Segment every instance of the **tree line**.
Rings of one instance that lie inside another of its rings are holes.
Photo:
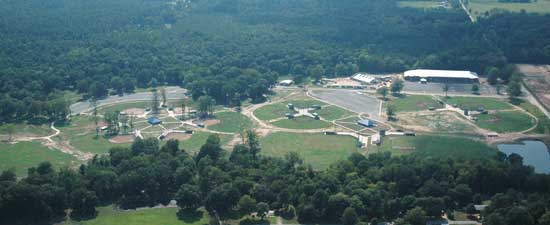
[[[113,204],[123,209],[132,209],[167,204],[174,199],[183,212],[205,209],[214,220],[218,217],[222,222],[237,215],[243,216],[256,211],[262,218],[269,209],[286,218],[297,218],[300,223],[375,224],[382,221],[393,221],[397,224],[424,225],[427,220],[440,218],[446,212],[452,219],[454,210],[472,211],[473,204],[490,203],[482,213],[484,225],[547,225],[550,217],[550,175],[534,173],[533,167],[524,166],[521,156],[514,154],[507,156],[501,153],[493,157],[477,159],[455,158],[436,158],[412,154],[407,156],[393,157],[388,153],[373,154],[368,156],[356,153],[324,170],[315,170],[294,152],[282,157],[269,157],[261,155],[261,147],[254,132],[250,131],[245,134],[245,143],[236,145],[230,153],[221,148],[219,136],[211,135],[197,154],[193,155],[180,148],[177,140],[170,140],[160,147],[157,139],[137,139],[131,147],[116,147],[111,149],[108,155],[97,156],[75,170],[66,168],[54,169],[48,161],[29,169],[26,177],[17,179],[11,169],[0,173],[0,223],[7,224],[49,223],[65,219],[70,208],[70,217],[76,220],[86,220],[97,216],[96,207]]]

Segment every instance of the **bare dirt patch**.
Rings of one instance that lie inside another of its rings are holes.
[[[174,139],[180,141],[184,141],[189,139],[193,136],[190,134],[181,133],[175,132],[171,132],[173,133],[169,133],[166,137],[167,140]]]
[[[135,139],[136,138],[132,135],[118,135],[109,139],[109,142],[116,144],[131,143],[133,143]]]
[[[538,65],[522,64],[517,65],[519,71],[524,74],[524,81],[526,85],[540,101],[541,101],[545,108],[550,109],[550,65]]]
[[[205,120],[204,123],[205,126],[211,126],[215,125],[220,124],[220,120],[214,119],[207,119],[209,120]]]
[[[123,110],[123,112],[129,115],[141,115],[145,113],[145,109],[135,108],[131,108]]]

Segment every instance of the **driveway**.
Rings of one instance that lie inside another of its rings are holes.
[[[147,91],[145,92],[141,92],[130,94],[126,94],[123,96],[114,95],[116,96],[110,96],[104,99],[98,100],[98,106],[108,105],[121,102],[125,102],[143,100],[150,100],[152,97],[152,93]],[[167,99],[179,99],[183,98],[186,91],[185,89],[178,87],[166,87],[166,93]],[[85,112],[91,109],[90,101],[81,101],[83,102],[78,102],[70,106],[71,114],[77,114]]]

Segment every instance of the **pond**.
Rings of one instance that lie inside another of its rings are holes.
[[[543,173],[550,174],[550,155],[548,147],[543,142],[535,140],[526,140],[519,144],[500,144],[497,146],[500,151],[508,155],[515,153],[523,157],[523,161],[525,165],[530,165],[535,168],[535,172],[539,173]]]

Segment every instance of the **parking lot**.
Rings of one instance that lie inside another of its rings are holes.
[[[434,94],[439,95],[443,95],[446,93],[443,91],[444,83],[432,83],[422,84],[418,82],[405,81],[404,92],[413,93]],[[449,87],[448,95],[468,95],[472,94],[472,86],[475,84],[457,83],[448,83]],[[477,84],[479,88],[479,95],[486,96],[497,95],[496,88],[485,84]],[[501,93],[504,92],[504,88],[502,88]]]
[[[361,114],[367,114],[374,119],[379,120],[380,102],[377,98],[361,94],[356,90],[315,90],[311,91],[311,95],[318,98],[322,100],[341,107]]]

